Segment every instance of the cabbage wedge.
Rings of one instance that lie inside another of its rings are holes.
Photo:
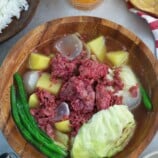
[[[83,125],[79,131],[79,132],[75,138],[71,152],[71,154],[72,158],[98,158],[111,157],[121,150],[123,150],[131,138],[134,132],[136,125],[133,114],[129,111],[127,106],[125,105],[115,105],[106,110],[99,111],[98,113],[94,114],[92,118],[85,124]]]

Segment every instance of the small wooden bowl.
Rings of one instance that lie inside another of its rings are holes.
[[[150,96],[153,104],[153,111],[148,113],[142,104],[137,109],[133,111],[135,118],[137,122],[137,128],[135,133],[133,137],[130,142],[122,152],[118,153],[115,157],[120,158],[137,158],[140,154],[150,142],[156,132],[158,125],[158,63],[154,57],[151,52],[143,42],[135,35],[131,32],[121,26],[110,21],[98,18],[92,17],[69,17],[51,21],[39,26],[30,32],[21,39],[12,49],[4,61],[1,68],[0,89],[0,128],[11,146],[17,152],[21,158],[40,158],[45,157],[25,140],[17,129],[10,112],[9,89],[12,82],[12,78],[13,74],[17,71],[23,71],[29,54],[35,49],[43,51],[51,51],[51,46],[54,38],[65,35],[63,34],[78,32],[82,34],[86,34],[89,39],[95,38],[99,35],[109,36],[126,46],[126,47],[130,54],[130,63],[133,69]]]
[[[19,19],[13,18],[13,20],[2,32],[1,34],[0,32],[0,43],[4,42],[5,41],[15,35],[19,32],[25,27],[26,27],[31,20],[33,16],[35,13],[37,7],[39,3],[39,0],[28,0],[29,7],[27,11],[22,11]]]

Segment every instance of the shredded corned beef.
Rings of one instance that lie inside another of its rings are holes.
[[[101,84],[98,84],[96,88],[96,105],[98,110],[107,109],[110,105],[112,97],[110,92],[106,91],[105,86]]]
[[[70,77],[74,76],[76,72],[78,67],[81,63],[82,62],[86,60],[87,60],[88,56],[86,51],[82,51],[82,53],[73,60],[69,60],[64,57],[60,54],[58,54],[52,59],[51,64],[52,76],[53,80],[55,78],[60,78],[64,80],[68,80]]]
[[[84,61],[80,67],[79,68],[80,76],[83,78],[87,78],[91,79],[96,80],[100,78],[105,77],[108,71],[108,66],[104,64],[102,64],[97,61],[94,61],[89,59],[85,61]]]
[[[96,105],[98,110],[106,109],[113,105],[118,104],[118,105],[122,104],[122,96],[116,96],[115,93],[109,90],[106,90],[106,89],[105,85],[101,84],[98,84],[96,87]]]
[[[61,102],[65,102],[69,105],[70,115],[62,119],[69,119],[72,127],[71,135],[75,136],[82,125],[86,122],[91,118],[93,114],[99,110],[106,109],[110,106],[117,104],[122,104],[122,97],[115,95],[118,91],[123,89],[123,84],[119,76],[120,72],[120,69],[116,69],[114,70],[110,69],[107,65],[99,63],[98,61],[94,61],[89,58],[84,50],[80,55],[73,60],[69,60],[65,58],[58,54],[52,59],[51,65],[51,69],[52,81],[59,78],[64,81],[61,89],[58,96],[56,97],[48,92],[44,90],[37,89],[36,93],[39,99],[40,103],[39,108],[31,109],[31,112],[37,121],[39,126],[45,131],[52,137],[54,133],[52,125],[55,115],[56,115],[57,105],[60,105]],[[129,90],[133,96],[136,94],[134,87]]]
[[[72,76],[73,76],[75,71],[77,67],[76,61],[73,60],[71,61],[63,57],[59,54],[57,54],[52,60],[51,64],[52,72],[52,78],[60,78],[64,80],[66,80],[70,78]]]
[[[123,100],[122,96],[112,95],[111,104],[112,105],[116,105],[114,104],[121,105],[122,105],[122,98]]]
[[[104,80],[102,80],[98,82],[102,84],[106,87],[107,87],[111,86],[114,90],[116,92],[123,89],[124,85],[120,77],[120,70],[121,69],[117,68],[113,70],[113,74],[112,79],[108,79],[106,75],[103,79]]]
[[[87,113],[77,112],[73,112],[75,111],[71,112],[70,119],[71,125],[73,129],[73,131],[71,133],[72,136],[77,136],[75,135],[79,132],[78,131],[82,125],[88,121],[92,116],[94,113],[94,112]]]
[[[62,100],[70,102],[70,108],[74,111],[83,111],[81,112],[85,113],[93,111],[95,104],[95,93],[92,87],[92,84],[90,80],[85,79],[78,77],[71,77],[68,82],[65,83],[62,88],[60,93],[60,97]]]
[[[116,68],[114,71],[114,76],[113,83],[114,81],[113,86],[116,92],[122,89],[123,89],[124,85],[120,77],[120,68]]]
[[[121,80],[120,75],[119,77],[120,71],[120,69],[115,69],[113,72],[113,78],[114,79],[110,80],[105,76],[103,79],[103,82],[102,80],[98,82],[97,86],[96,87],[96,105],[98,110],[105,109],[106,109],[110,106],[114,105],[115,104],[121,104],[122,102],[122,98],[121,96],[117,96],[115,95],[119,90],[123,89],[124,84],[123,83]]]
[[[52,79],[60,78],[64,80],[62,87],[57,98],[48,92],[47,91],[38,89],[36,93],[39,99],[40,103],[40,107],[30,111],[37,121],[40,127],[45,131],[52,137],[53,133],[52,123],[54,118],[57,106],[62,102],[67,102],[69,106],[70,110],[70,116],[66,119],[69,119],[73,130],[72,129],[71,135],[76,135],[78,131],[82,124],[88,121],[95,112],[96,108],[98,110],[106,109],[110,106],[116,104],[122,104],[122,97],[114,95],[117,91],[123,88],[123,84],[120,79],[119,74],[120,70],[116,68],[113,72],[113,76],[112,79],[108,79],[107,75],[109,75],[109,68],[107,65],[99,63],[95,61],[85,58],[85,52],[81,52],[83,53],[74,60],[70,61],[66,59],[59,54],[54,57],[52,61]],[[133,94],[135,90],[131,89],[131,93]],[[84,58],[84,60],[81,59]]]
[[[40,104],[39,108],[31,109],[31,113],[35,118],[40,128],[41,128],[45,131],[46,131],[47,134],[52,136],[53,132],[52,123],[52,121],[55,115],[55,110],[57,106],[55,100],[55,96],[49,93],[48,91],[44,90],[37,89],[37,92],[36,93],[38,97]]]
[[[64,84],[60,92],[60,99],[65,101],[69,102],[71,112],[70,113],[70,120],[73,131],[72,130],[71,135],[76,135],[79,129],[82,125],[82,124],[86,122],[90,119],[94,112],[95,102],[95,93],[92,87],[93,82],[90,80],[85,79],[78,77],[73,77],[69,79],[69,81]]]
[[[139,89],[137,84],[136,86],[132,86],[129,90],[130,93],[133,98],[138,96],[138,91]]]

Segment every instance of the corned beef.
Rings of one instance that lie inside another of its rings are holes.
[[[98,110],[106,109],[110,106],[111,102],[112,96],[110,92],[106,91],[105,86],[101,84],[98,84],[96,88],[96,105]]]
[[[60,95],[61,100],[67,101],[70,102],[70,108],[74,111],[83,111],[81,112],[85,113],[93,111],[95,104],[95,93],[92,87],[92,84],[90,80],[85,79],[78,77],[73,77],[69,79],[69,81],[64,84],[61,90]]]
[[[113,105],[118,104],[118,105],[122,104],[122,96],[119,96],[115,95],[115,92],[108,90],[107,91],[105,85],[101,84],[98,84],[96,88],[96,105],[98,110],[106,109]]]
[[[118,68],[113,71],[113,78],[112,80],[107,78],[107,76],[104,77],[103,80],[100,80],[97,85],[96,88],[96,105],[98,110],[105,109],[106,109],[110,106],[114,105],[115,104],[121,104],[122,102],[122,98],[121,96],[117,96],[115,95],[119,90],[123,89],[123,85],[124,86],[119,75],[120,73],[120,68],[119,70]]]
[[[108,71],[108,66],[104,64],[102,64],[97,61],[94,61],[89,59],[85,61],[84,61],[80,67],[79,68],[80,75],[82,78],[86,78],[90,79],[97,80],[100,78],[105,77]]]
[[[47,91],[38,89],[36,93],[40,102],[40,104],[39,108],[31,109],[31,113],[35,118],[40,128],[41,128],[45,131],[46,131],[47,134],[52,136],[53,132],[53,130],[51,126],[52,126],[52,122],[55,115],[55,110],[57,106],[55,100],[55,96],[51,94]]]
[[[94,112],[87,113],[77,112],[73,112],[75,111],[71,112],[70,119],[71,125],[73,129],[73,131],[71,133],[72,136],[77,136],[75,135],[79,132],[78,131],[82,125],[88,121],[92,116],[94,113]]]
[[[133,98],[138,96],[138,91],[139,89],[137,84],[136,86],[132,86],[129,90],[130,93]]]
[[[113,82],[113,86],[116,92],[117,91],[123,89],[124,84],[123,83],[120,77],[120,68],[116,68],[114,71],[114,77]]]
[[[123,88],[123,84],[119,76],[120,69],[116,69],[114,70],[110,69],[107,65],[99,63],[98,61],[94,61],[87,58],[85,50],[78,57],[71,61],[65,58],[58,54],[52,60],[51,66],[51,70],[52,80],[60,78],[64,81],[61,89],[58,96],[56,97],[51,94],[47,91],[38,89],[36,93],[39,99],[40,103],[40,107],[30,111],[37,121],[39,126],[45,131],[52,137],[54,134],[52,124],[54,122],[54,118],[56,113],[57,107],[61,102],[66,102],[69,106],[70,111],[70,115],[64,119],[69,119],[72,127],[71,135],[75,136],[82,125],[86,122],[91,118],[93,114],[99,110],[106,109],[110,106],[117,104],[121,104],[123,98],[114,94]],[[135,95],[135,88],[131,88],[130,91],[132,95]]]
[[[76,61],[73,60],[71,61],[63,57],[59,54],[57,54],[52,60],[51,64],[52,72],[52,78],[62,78],[60,79],[66,80],[70,78],[72,76],[73,76],[75,71],[77,67],[77,65]]]

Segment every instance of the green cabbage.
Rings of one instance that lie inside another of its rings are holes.
[[[114,155],[118,152],[122,150],[126,146],[133,134],[135,129],[136,123],[132,114],[128,109],[129,108],[125,105],[115,105],[106,110],[103,110],[93,115],[93,116],[87,123],[82,126],[77,135],[75,138],[71,152],[71,154],[72,158],[97,158],[110,157]]]

